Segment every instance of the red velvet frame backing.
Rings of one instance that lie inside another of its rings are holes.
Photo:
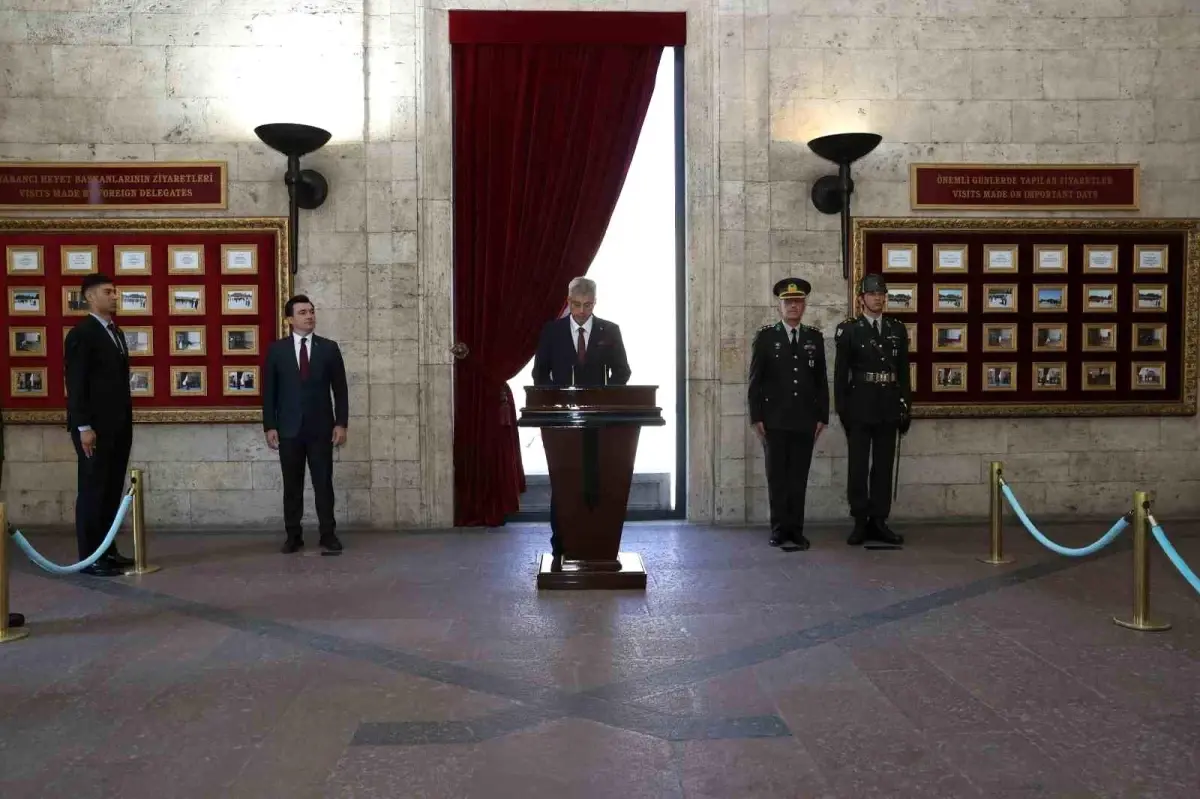
[[[1186,319],[1197,314],[1195,228],[1182,219],[1172,227],[1152,221],[1144,228],[1137,222],[1066,220],[1030,220],[1027,228],[1017,220],[878,220],[856,219],[855,287],[863,274],[882,272],[890,285],[917,284],[917,313],[888,312],[901,321],[917,324],[916,345],[909,359],[915,366],[914,414],[918,416],[997,416],[1194,414],[1196,409],[1196,341],[1187,332]],[[1034,272],[1034,245],[1068,245],[1066,274]],[[1111,323],[1117,326],[1117,345],[1115,351],[1083,351],[1084,323]],[[934,272],[934,245],[966,245],[969,265],[966,273]],[[1167,312],[1134,311],[1132,295],[1134,284],[1166,284]],[[968,327],[966,352],[934,351],[934,324],[963,323]],[[1134,249],[1136,245],[1168,246],[1167,273],[1134,273]],[[1034,351],[1034,324],[1066,323],[1068,344],[1063,352]],[[1084,245],[1117,245],[1118,257],[1116,273],[1084,272]],[[967,313],[934,310],[934,284],[967,284]],[[936,363],[967,363],[966,391],[933,391]],[[916,245],[917,272],[883,271],[884,244]],[[1163,389],[1132,389],[1131,379],[1133,362],[1166,363],[1165,383]],[[983,351],[985,324],[1016,324],[1017,351]],[[1166,324],[1164,351],[1133,351],[1133,325],[1140,323]],[[1017,246],[1017,272],[984,272],[984,245]],[[984,285],[1017,285],[1017,312],[984,311]],[[1036,285],[1067,284],[1066,312],[1034,312]],[[1116,284],[1116,312],[1084,310],[1084,284]],[[1016,390],[983,390],[984,363],[1016,364]],[[1114,363],[1114,389],[1088,391],[1082,388],[1084,362]],[[1034,390],[1034,363],[1065,363],[1066,390]]]

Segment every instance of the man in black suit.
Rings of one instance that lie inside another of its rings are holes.
[[[76,509],[76,529],[79,557],[84,559],[92,555],[103,541],[119,509],[123,494],[132,441],[133,422],[129,362],[123,334],[112,319],[117,308],[118,294],[111,279],[101,274],[92,274],[83,278],[81,288],[90,312],[66,336],[64,348],[67,395],[67,425],[77,454],[78,474]],[[133,564],[133,560],[120,554],[114,544],[93,564],[82,572],[96,576],[117,576]]]
[[[332,477],[333,450],[346,442],[348,421],[348,394],[345,367],[338,343],[314,334],[316,317],[314,304],[304,295],[297,295],[286,301],[285,314],[292,330],[290,335],[273,343],[267,352],[263,394],[263,422],[268,446],[279,451],[284,491],[284,519],[287,538],[282,550],[286,555],[303,548],[302,527],[305,462],[311,474],[322,550],[339,553],[343,548],[335,533],[334,496]]]
[[[626,385],[631,374],[620,330],[616,324],[593,316],[596,299],[596,282],[584,277],[577,277],[570,282],[568,289],[569,315],[547,323],[541,333],[533,367],[534,385],[581,386]],[[550,514],[552,555],[558,558],[562,554],[552,491]]]

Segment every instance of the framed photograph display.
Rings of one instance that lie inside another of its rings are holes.
[[[915,244],[894,243],[883,245],[882,271],[890,273],[916,272],[917,256],[917,249]]]
[[[288,227],[286,218],[86,218],[0,218],[0,245],[7,262],[2,274],[8,306],[4,319],[8,343],[0,351],[10,378],[6,396],[0,399],[5,424],[64,424],[66,395],[63,378],[63,342],[74,326],[86,321],[88,312],[79,287],[85,275],[97,272],[113,277],[118,299],[117,321],[129,352],[135,423],[252,423],[261,421],[261,363],[266,344],[287,332],[281,304],[293,291],[287,255]]]
[[[913,386],[913,415],[917,418],[1143,416],[1185,416],[1197,413],[1200,363],[1200,219],[1081,219],[908,217],[859,218],[854,221],[850,286],[857,286],[866,274],[881,273],[888,282],[889,312],[918,334],[908,358],[921,380]],[[883,254],[899,247],[917,256],[910,269],[894,274],[884,269]],[[846,301],[852,314],[860,311],[851,290]],[[968,268],[954,272],[960,261]]]

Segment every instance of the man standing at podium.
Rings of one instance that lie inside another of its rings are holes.
[[[593,313],[596,302],[596,282],[585,277],[576,277],[568,285],[568,315],[547,323],[541,333],[532,373],[534,384],[540,386],[587,386],[626,385],[631,374],[620,330],[616,324],[596,317]],[[550,512],[552,555],[561,557],[561,541],[558,534],[552,491]]]
[[[828,384],[823,335],[819,330],[801,323],[811,285],[800,278],[786,278],[775,284],[773,292],[779,303],[781,321],[760,329],[754,340],[748,379],[748,399],[750,420],[765,449],[771,529],[770,545],[789,551],[808,550],[810,543],[803,533],[807,484],[815,442],[828,424],[829,414]]]

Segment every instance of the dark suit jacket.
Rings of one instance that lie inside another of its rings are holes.
[[[348,427],[348,392],[344,362],[337,342],[315,335],[310,336],[309,378],[301,381],[293,336],[289,335],[270,344],[264,371],[263,398],[263,430],[276,430],[281,438],[295,438],[303,434],[318,437],[331,436],[334,426]]]
[[[89,314],[68,333],[64,345],[64,360],[67,389],[67,428],[73,432],[82,426],[89,426],[99,433],[132,424],[132,401],[129,382],[130,374],[128,361],[99,320]],[[123,342],[123,334],[118,326],[117,335]]]
[[[580,386],[625,385],[631,374],[619,327],[614,323],[593,316],[592,329],[588,339],[585,364],[577,364],[577,352],[571,326],[571,318],[569,315],[546,324],[542,330],[533,368],[534,385]]]

